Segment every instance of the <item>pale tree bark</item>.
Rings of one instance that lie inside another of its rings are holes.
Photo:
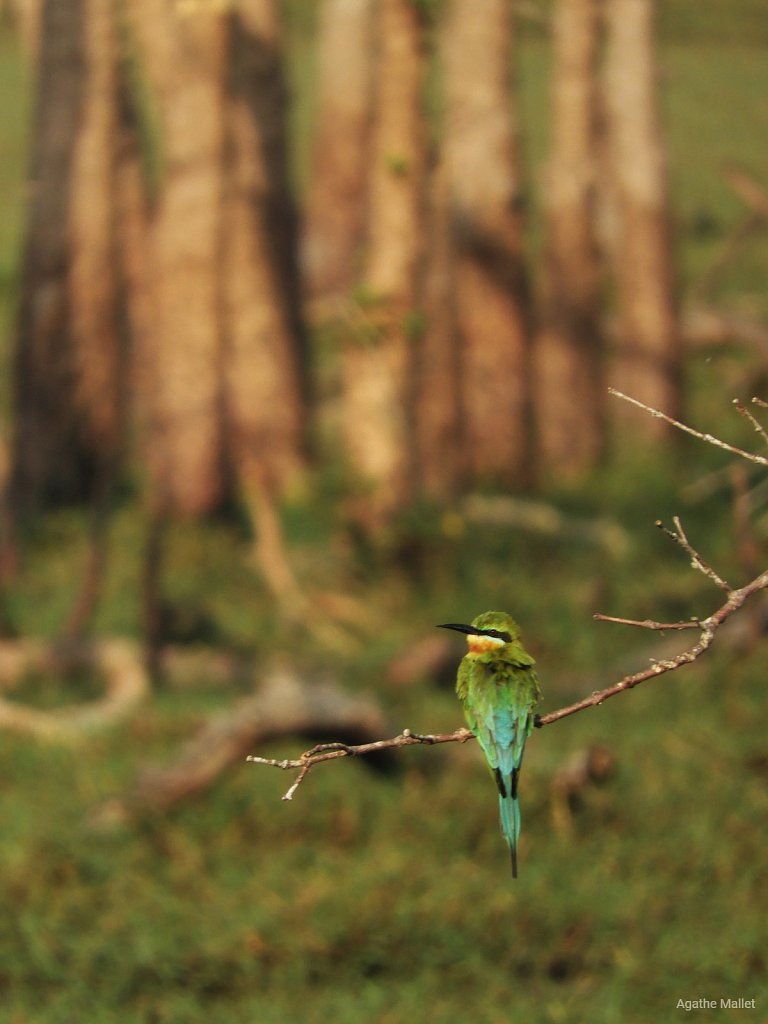
[[[96,476],[105,473],[115,458],[119,431],[118,335],[116,322],[114,262],[114,224],[110,202],[114,170],[115,76],[115,43],[109,10],[96,0],[74,0],[66,5],[46,0],[41,11],[36,111],[31,162],[32,182],[20,294],[16,357],[16,428],[12,492],[21,503],[43,497],[70,498],[86,495]]]
[[[310,178],[306,206],[302,259],[308,294],[317,300],[347,294],[359,278],[364,240],[366,179],[372,111],[374,0],[322,0],[317,46],[317,95]]]
[[[345,450],[354,471],[369,489],[360,507],[370,527],[402,505],[411,491],[409,360],[409,329],[418,299],[420,265],[423,252],[423,199],[425,156],[425,136],[422,97],[424,62],[422,26],[413,0],[380,0],[376,28],[378,51],[376,58],[374,112],[369,163],[367,250],[364,277],[371,336],[348,339],[343,352],[343,422]]]
[[[117,40],[111,5],[99,0],[84,0],[83,11],[84,40],[88,61],[83,104],[73,157],[73,175],[70,220],[71,253],[69,270],[72,328],[75,341],[75,375],[74,398],[83,418],[83,428],[88,436],[98,442],[108,460],[116,461],[124,402],[124,361],[118,325],[118,283],[115,271],[117,245],[114,196],[115,192],[117,113]]]
[[[220,307],[218,266],[221,253],[220,213],[222,196],[223,98],[226,19],[214,3],[183,4],[168,0],[133,0],[129,7],[144,66],[159,105],[162,124],[163,179],[161,193],[154,212],[148,255],[151,277],[152,335],[148,342],[152,391],[150,398],[150,434],[147,447],[155,504],[175,513],[197,514],[213,509],[222,498],[224,484],[221,458]]]
[[[36,92],[29,179],[35,183],[29,197],[21,276],[15,359],[15,431],[11,468],[13,503],[27,502],[48,487],[53,467],[59,467],[53,489],[72,489],[67,455],[74,433],[69,402],[71,383],[71,338],[66,280],[69,244],[68,215],[76,127],[83,100],[82,11],[80,2],[65,6],[48,1],[41,12],[40,51],[36,72]],[[52,415],[59,422],[56,432],[47,431],[46,417]]]
[[[430,175],[427,208],[427,241],[429,257],[424,284],[424,331],[420,343],[414,347],[413,369],[416,465],[419,488],[424,495],[440,499],[450,497],[460,486],[461,390],[461,370],[457,331],[454,258],[445,162],[441,160]]]
[[[150,408],[149,396],[153,388],[152,373],[154,313],[150,243],[150,232],[152,208],[148,153],[142,151],[142,136],[146,136],[146,113],[139,109],[140,102],[128,63],[138,58],[133,51],[134,41],[128,38],[129,24],[126,18],[123,26],[124,40],[121,69],[118,78],[118,119],[116,129],[116,156],[114,201],[114,214],[119,242],[116,261],[120,307],[122,312],[124,329],[129,338],[126,369],[128,390],[126,416],[140,441],[130,455],[145,458]]]
[[[306,610],[286,552],[276,501],[300,477],[306,457],[306,410],[302,371],[302,331],[296,259],[298,246],[295,215],[288,187],[285,86],[283,82],[279,16],[276,0],[238,0],[230,12],[230,50],[225,119],[224,189],[222,211],[221,279],[223,344],[222,357],[226,439],[229,464],[256,534],[255,554],[258,567],[282,612],[300,615]]]
[[[598,56],[601,0],[559,0],[554,12],[552,92],[552,146],[545,188],[547,231],[544,270],[543,317],[535,348],[537,439],[544,473],[574,476],[595,465],[603,452],[605,439],[605,396],[603,343],[600,328],[600,259],[595,229],[595,205],[600,142]]]
[[[461,350],[464,430],[463,460],[470,479],[520,482],[530,475],[532,464],[530,409],[531,387],[529,297],[522,256],[519,158],[511,77],[514,38],[513,5],[506,0],[451,0],[444,28],[443,45],[445,92],[444,151],[449,181],[449,200],[456,251],[456,298]]]
[[[302,379],[302,330],[298,292],[296,219],[288,187],[285,98],[277,5],[274,0],[239,0],[230,13],[230,55],[225,117],[226,134],[220,275],[222,288],[224,401],[229,459],[246,492],[257,485],[282,492],[298,479],[305,461],[306,412]]]
[[[6,11],[10,12],[19,34],[25,55],[33,61],[37,60],[40,35],[43,0],[0,0],[0,16],[6,15]]]
[[[620,342],[610,377],[611,383],[646,403],[679,418],[682,398],[681,339],[676,302],[666,162],[657,98],[653,0],[606,0],[608,40],[605,75],[606,104],[611,180],[617,223],[613,254],[617,288],[617,311]],[[640,415],[636,426],[646,434],[668,431],[663,421]]]
[[[153,469],[144,586],[144,612],[150,655],[155,664],[162,637],[162,555],[169,518],[174,514],[206,511],[234,486],[254,524],[257,562],[281,610],[299,604],[300,594],[285,553],[276,501],[298,478],[306,463],[306,390],[303,372],[303,338],[298,286],[296,213],[289,188],[286,130],[287,120],[278,10],[275,0],[234,0],[224,8],[214,3],[169,7],[154,0],[134,0],[144,59],[160,103],[164,132],[164,167],[159,198],[151,214],[149,243],[150,277],[131,260],[126,270],[134,287],[149,294],[133,305],[135,323],[148,340],[141,379],[151,385],[148,447]],[[143,232],[141,210],[134,188],[126,219],[139,243]],[[179,316],[185,323],[165,338],[159,329],[164,323],[168,332]],[[136,174],[128,162],[129,182]]]

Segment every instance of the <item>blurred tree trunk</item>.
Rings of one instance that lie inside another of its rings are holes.
[[[461,372],[458,342],[451,223],[445,162],[440,161],[430,175],[427,206],[427,245],[429,256],[424,285],[425,328],[420,344],[414,347],[414,365],[413,369],[417,479],[421,493],[439,499],[451,496],[460,484],[460,453],[461,421],[460,412]]]
[[[506,0],[485,0],[479,12],[476,0],[451,0],[444,29],[445,121],[444,151],[448,177],[448,198],[455,249],[455,281],[458,324],[460,334],[462,395],[464,428],[463,459],[470,480],[524,481],[530,477],[533,463],[531,417],[530,297],[522,258],[520,173],[511,77],[514,38],[513,5]]]
[[[73,205],[82,207],[81,216],[74,219],[83,226],[75,240],[73,260],[73,320],[81,325],[78,354],[82,364],[83,406],[91,411],[96,429],[113,438],[114,455],[95,483],[88,534],[87,556],[80,574],[79,590],[60,630],[57,645],[65,651],[84,641],[101,598],[109,555],[110,530],[114,493],[123,465],[125,428],[136,411],[136,359],[147,330],[131,303],[139,295],[134,287],[139,279],[144,293],[147,230],[147,205],[138,144],[139,119],[129,88],[129,76],[121,8],[92,0],[87,25],[94,52],[101,56],[103,82],[94,81],[88,99],[97,131],[85,131],[82,148],[85,168],[91,167],[91,175],[82,174],[86,186],[73,196]],[[109,173],[98,175],[105,186],[98,192],[90,179],[109,160]],[[101,93],[109,96],[109,105],[95,103]],[[102,346],[105,340],[112,342],[107,349]]]
[[[118,79],[118,106],[115,143],[116,151],[115,187],[113,200],[118,240],[117,263],[118,287],[123,329],[129,340],[127,347],[128,405],[125,417],[131,424],[139,441],[136,452],[128,453],[146,459],[147,424],[149,413],[149,395],[152,389],[152,335],[154,319],[152,287],[153,273],[150,255],[150,229],[151,225],[153,181],[150,166],[159,162],[151,155],[148,122],[147,99],[138,95],[139,58],[134,19],[128,17],[124,1],[118,10],[118,28],[122,41]]]
[[[224,188],[221,225],[223,245],[221,265],[224,395],[226,440],[229,462],[256,535],[255,555],[267,585],[284,612],[303,613],[301,594],[286,553],[276,503],[279,494],[299,478],[306,454],[306,410],[302,371],[303,342],[297,268],[297,222],[289,188],[286,130],[286,94],[282,71],[279,16],[276,0],[238,0],[229,13],[230,46],[225,119]]]
[[[82,415],[84,431],[113,471],[121,432],[124,403],[124,351],[119,328],[118,281],[116,272],[117,240],[114,196],[117,159],[118,98],[117,89],[117,41],[111,6],[100,0],[84,0],[84,34],[88,65],[84,95],[74,154],[70,223],[71,229],[70,283],[72,328],[75,340],[75,402]]]
[[[9,11],[18,30],[25,55],[33,59],[37,59],[40,37],[41,17],[43,0],[0,0],[0,15],[5,15],[6,11]]]
[[[366,179],[372,111],[373,0],[322,0],[317,50],[317,100],[310,180],[306,204],[303,257],[307,291],[314,299],[347,294],[359,278],[364,236]]]
[[[44,497],[71,499],[86,494],[94,478],[106,472],[116,456],[118,437],[118,339],[114,267],[115,228],[111,202],[114,170],[115,82],[115,46],[110,10],[97,0],[74,0],[66,4],[45,0],[41,12],[36,110],[31,156],[31,193],[20,290],[16,358],[16,433],[13,457],[13,492],[22,504]]]
[[[209,4],[183,6],[170,0],[136,0],[130,5],[147,75],[159,103],[162,126],[163,181],[153,218],[148,257],[151,268],[152,336],[149,340],[150,416],[148,452],[155,500],[168,511],[195,515],[215,508],[223,497],[222,435],[220,369],[220,306],[218,266],[222,255],[221,221],[225,43],[225,18]]]
[[[133,325],[146,337],[137,380],[148,389],[148,448],[158,502],[167,512],[198,513],[215,508],[236,481],[247,496],[256,482],[276,494],[294,482],[306,459],[307,392],[297,257],[297,218],[289,186],[286,131],[287,112],[277,5],[273,0],[236,0],[224,10],[215,5],[180,6],[168,0],[133,0],[128,4],[143,66],[157,99],[162,123],[162,171],[158,198],[151,211],[148,249],[149,275],[132,260],[129,276],[137,293]],[[129,224],[138,243],[143,230],[134,190]]]
[[[654,0],[606,0],[608,39],[605,82],[612,185],[617,218],[617,231],[614,250],[620,344],[611,378],[613,384],[635,397],[676,417],[681,416],[682,388],[682,351],[675,292],[670,213],[664,148],[656,95],[656,63],[654,45]],[[622,409],[644,433],[667,433],[667,427],[659,420]]]
[[[287,117],[278,10],[275,0],[234,0],[224,9],[216,5],[184,8],[159,0],[131,0],[144,64],[158,99],[163,122],[163,169],[157,202],[150,212],[149,277],[131,260],[128,276],[140,293],[133,307],[135,328],[148,337],[139,379],[150,387],[148,446],[154,472],[148,507],[148,541],[145,555],[144,614],[150,658],[155,663],[163,635],[162,555],[168,520],[176,514],[207,512],[236,488],[250,515],[257,535],[256,553],[267,584],[280,602],[296,599],[297,588],[283,550],[276,500],[296,479],[306,463],[307,394],[297,259],[297,218],[289,186],[286,131]],[[126,219],[137,239],[143,234],[141,205],[134,188]]]
[[[544,312],[535,350],[536,377],[537,439],[545,472],[573,475],[595,465],[603,451],[605,439],[605,392],[602,339],[600,329],[600,260],[594,225],[599,141],[598,50],[601,0],[559,0],[555,10],[552,85],[552,146],[545,190],[547,230],[544,270]]]
[[[409,333],[415,326],[423,246],[423,218],[425,155],[425,136],[422,97],[424,67],[423,34],[417,7],[411,0],[380,0],[376,27],[375,98],[369,162],[367,248],[364,279],[366,312],[370,319],[370,336],[349,338],[343,352],[343,407],[345,450],[355,473],[370,489],[358,509],[369,527],[398,508],[412,491],[409,371]]]
[[[224,398],[229,459],[246,492],[259,481],[279,492],[298,478],[306,453],[306,405],[302,371],[303,343],[297,268],[297,221],[288,183],[285,88],[282,71],[278,10],[275,0],[241,0],[230,10],[230,44],[225,120],[224,183],[220,272],[222,289]]]

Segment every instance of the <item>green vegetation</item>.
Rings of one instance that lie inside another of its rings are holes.
[[[730,995],[765,998],[764,924],[761,899],[766,771],[764,657],[722,649],[703,662],[533,735],[526,758],[520,880],[513,884],[498,827],[495,794],[475,745],[402,751],[389,775],[352,762],[318,768],[288,805],[279,801],[289,777],[270,769],[235,765],[204,798],[117,834],[94,833],[85,825],[90,809],[129,783],[139,766],[169,757],[206,717],[237,697],[218,685],[161,693],[130,723],[73,751],[6,737],[0,757],[0,890],[7,912],[0,925],[0,998],[14,1022],[146,1022],[355,1021],[399,1022],[416,1013],[442,1023],[462,1019],[467,1005],[478,1022],[594,1020],[624,1022],[671,1019],[678,998]],[[653,636],[590,621],[593,610],[675,618],[712,610],[721,597],[652,525],[654,517],[682,510],[691,535],[724,572],[741,579],[730,550],[728,496],[683,509],[672,475],[657,465],[654,484],[647,473],[594,481],[601,503],[631,534],[626,555],[611,559],[588,544],[552,542],[498,528],[471,529],[458,513],[424,527],[416,556],[410,549],[411,580],[382,563],[340,582],[322,536],[309,540],[310,511],[294,508],[287,517],[298,562],[332,578],[371,612],[372,629],[336,670],[346,687],[373,692],[387,709],[393,729],[442,730],[460,725],[460,711],[451,690],[429,680],[401,689],[386,684],[385,665],[392,654],[448,618],[464,618],[486,605],[514,607],[538,660],[547,710],[647,662]],[[297,632],[269,636],[271,607],[256,577],[244,568],[247,539],[232,528],[211,526],[174,537],[167,574],[174,601],[194,603],[215,639],[251,654],[257,671],[275,649],[288,649],[308,674],[337,661]],[[83,554],[73,523],[49,519],[28,543],[30,555],[11,610],[26,632],[55,628],[73,588]],[[549,785],[570,752],[601,741],[616,754],[617,772],[602,786],[586,792],[568,836],[553,827]],[[136,632],[137,543],[129,541],[135,516],[121,511],[100,628]],[[269,756],[291,756],[309,742],[297,736],[259,751]],[[559,497],[574,517],[596,506],[587,493]],[[41,704],[38,682],[24,696]]]
[[[677,999],[755,997],[760,1020],[768,1006],[763,875],[768,768],[764,653],[718,646],[707,659],[531,736],[521,790],[523,821],[519,882],[511,883],[492,785],[475,744],[402,750],[388,774],[351,761],[317,769],[288,805],[280,802],[289,777],[271,769],[238,764],[205,797],[127,830],[103,834],[87,827],[89,811],[126,786],[146,762],[168,759],[201,722],[239,696],[217,684],[184,690],[162,689],[131,722],[74,750],[3,735],[0,770],[0,1019],[19,1024],[241,1024],[454,1022],[643,1024],[678,1019]],[[320,481],[321,501],[284,509],[292,556],[303,585],[350,594],[369,615],[348,655],[340,660],[298,630],[279,625],[268,595],[248,562],[249,539],[235,523],[175,528],[165,566],[166,596],[185,615],[187,637],[237,650],[252,659],[255,677],[276,653],[287,653],[309,677],[330,668],[344,686],[377,695],[396,730],[450,730],[462,721],[451,688],[429,679],[398,689],[385,681],[387,660],[442,621],[459,621],[493,606],[512,609],[538,662],[546,711],[646,664],[654,636],[591,620],[594,612],[676,619],[710,612],[721,596],[652,525],[680,512],[692,539],[728,579],[744,580],[735,550],[729,487],[688,504],[686,486],[728,463],[725,454],[685,443],[681,452],[632,452],[622,440],[615,464],[581,489],[548,496],[573,517],[606,516],[627,531],[626,551],[610,556],[595,546],[469,523],[460,511],[420,510],[385,551],[354,557],[338,531],[333,480]],[[759,177],[764,170],[767,73],[763,0],[702,5],[696,0],[669,0],[663,17],[665,93],[685,281],[694,282],[743,211],[718,175],[722,160],[735,160]],[[9,617],[23,634],[54,635],[70,609],[85,556],[85,515],[62,510],[28,526],[19,583],[8,596]],[[96,630],[138,635],[142,520],[129,496],[115,516],[106,589]],[[750,445],[753,436],[727,405],[749,366],[749,355],[724,350],[691,361],[696,423]],[[567,836],[553,827],[550,779],[570,753],[600,741],[616,754],[616,774],[585,794]],[[7,324],[17,260],[22,122],[4,117],[6,146],[15,138],[13,162],[0,160],[5,207],[0,222],[0,328]],[[538,166],[544,146],[544,41],[535,24],[524,32],[523,94],[531,159]],[[756,235],[730,269],[719,297],[764,312],[768,240]],[[23,90],[18,58],[0,38],[0,101],[5,115]],[[45,707],[64,698],[32,679],[14,696]],[[268,756],[292,756],[311,742],[298,736],[259,751]],[[294,33],[302,46],[313,4],[295,2]],[[706,1019],[727,1021],[750,1011],[715,1010]],[[94,683],[77,680],[78,699]]]

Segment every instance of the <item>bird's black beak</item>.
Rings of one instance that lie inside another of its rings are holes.
[[[444,628],[456,631],[469,635],[479,635],[479,631],[471,625],[463,624],[452,623],[448,624],[438,624],[436,628]]]

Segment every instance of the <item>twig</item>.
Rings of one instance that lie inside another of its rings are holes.
[[[95,808],[88,818],[93,826],[108,829],[145,816],[168,813],[169,808],[206,790],[232,764],[240,762],[255,747],[281,738],[319,730],[363,742],[375,740],[386,728],[384,715],[372,698],[348,693],[328,680],[307,681],[288,666],[277,664],[265,670],[263,680],[258,689],[206,720],[201,726],[166,763],[144,766],[123,790]]]
[[[595,692],[588,697],[569,706],[542,717],[538,725],[547,725],[587,708],[601,704],[607,699],[633,687],[646,680],[673,670],[693,662],[711,647],[717,629],[754,594],[768,587],[768,570],[758,576],[745,586],[730,593],[726,602],[709,617],[701,621],[701,634],[697,643],[673,658],[656,662],[649,668],[637,673],[625,677],[617,683],[602,690]]]
[[[731,453],[763,466],[768,466],[768,457],[756,454],[734,446],[708,433],[701,432],[648,405],[613,388],[609,388],[609,393],[626,401],[644,410],[654,417],[663,419],[671,425],[688,434]]]
[[[742,588],[730,591],[727,600],[705,620],[688,623],[653,623],[648,620],[643,621],[627,620],[598,615],[598,619],[662,630],[699,627],[701,631],[698,641],[689,648],[672,658],[655,662],[648,668],[625,677],[615,683],[572,704],[536,718],[535,724],[539,729],[591,707],[599,706],[606,700],[634,687],[647,680],[677,669],[696,660],[711,647],[718,628],[752,596],[768,587],[768,569]],[[428,735],[413,734],[408,728],[395,737],[357,745],[338,743],[326,743],[312,748],[295,759],[278,760],[249,755],[247,761],[286,770],[297,770],[299,774],[284,796],[283,800],[291,800],[300,784],[317,764],[350,756],[361,756],[383,750],[413,745],[465,742],[475,735],[469,730],[463,727],[451,733]]]
[[[733,588],[723,579],[714,570],[692,546],[688,540],[679,517],[674,515],[673,522],[675,529],[671,530],[665,526],[661,520],[657,520],[655,525],[680,546],[691,557],[691,565],[710,579],[721,589],[730,594]]]
[[[768,444],[768,434],[762,425],[748,409],[744,405],[740,400],[734,398],[733,403],[738,413],[744,417],[758,434],[765,443]],[[753,398],[753,402],[757,401]]]
[[[413,745],[432,745],[450,742],[465,742],[475,735],[467,728],[461,728],[451,733],[421,735],[406,729],[396,737],[355,745],[337,742],[320,744],[303,753],[299,758],[282,760],[249,755],[246,760],[250,762],[279,768],[283,770],[300,770],[297,778],[281,799],[288,801],[292,799],[298,787],[312,768],[319,763],[350,756],[362,756],[384,750]]]
[[[664,623],[649,619],[641,620],[636,620],[597,613],[592,616],[594,620],[639,627],[656,631],[666,631],[702,628],[701,620],[693,619],[686,621],[680,621],[672,623]]]

